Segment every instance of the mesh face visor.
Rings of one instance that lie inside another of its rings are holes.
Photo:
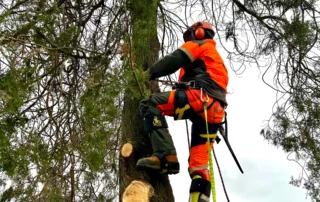
[[[184,43],[185,42],[194,40],[194,36],[193,32],[194,32],[192,27],[188,28],[183,34]]]

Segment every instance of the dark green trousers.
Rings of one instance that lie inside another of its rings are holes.
[[[154,154],[167,155],[176,154],[176,150],[171,136],[168,130],[168,126],[166,121],[164,115],[172,116],[174,111],[174,102],[172,92],[165,92],[151,95],[149,99],[145,99],[141,100],[140,105],[140,112],[144,119],[145,130],[150,134],[150,137]]]

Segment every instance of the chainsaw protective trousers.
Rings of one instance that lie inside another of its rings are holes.
[[[175,120],[184,119],[188,119],[192,121],[191,143],[189,163],[189,172],[191,177],[196,174],[200,174],[205,179],[209,180],[209,177],[203,174],[202,170],[208,170],[207,138],[201,137],[201,135],[206,134],[206,126],[203,108],[204,108],[204,104],[200,99],[200,90],[196,89],[186,89],[188,90],[179,91],[179,97],[176,96],[176,90],[151,95],[149,99],[145,99],[140,102],[140,112],[144,118],[145,128],[150,135],[152,145],[154,154],[160,154],[165,155],[176,154],[176,150],[171,136],[169,133],[167,124],[164,116],[173,116]],[[209,133],[213,134],[217,132],[217,124],[222,122],[224,115],[224,109],[220,104],[220,102],[211,97],[208,97],[208,111],[207,111],[209,127]]]

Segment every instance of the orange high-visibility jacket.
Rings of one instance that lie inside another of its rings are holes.
[[[171,54],[167,56],[160,60],[151,67],[150,68],[150,79],[156,78],[170,74],[176,71],[180,68],[179,81],[189,81],[193,80],[197,82],[209,96],[211,96],[219,100],[224,104],[227,105],[226,97],[228,81],[229,81],[227,68],[226,68],[222,59],[216,49],[216,42],[212,39],[206,39],[204,40],[197,40],[189,41],[185,43],[178,49]]]

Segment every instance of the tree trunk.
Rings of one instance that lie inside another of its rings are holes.
[[[133,145],[133,149],[132,154],[128,157],[124,157],[120,155],[119,168],[120,202],[122,201],[123,193],[130,183],[140,184],[141,181],[150,184],[153,188],[150,196],[153,195],[150,200],[152,202],[173,202],[174,200],[171,186],[167,175],[160,175],[156,173],[150,173],[136,169],[136,164],[137,160],[143,157],[150,156],[152,153],[152,147],[148,135],[145,131],[143,125],[143,119],[139,112],[139,103],[140,99],[133,99],[129,92],[125,93],[122,123],[122,136],[121,143],[122,145],[129,142]],[[157,36],[157,8],[160,0],[129,0],[128,4],[131,13],[133,33],[132,38],[132,48],[135,59],[136,67],[143,68],[144,70],[151,66],[158,58],[159,49],[160,45]],[[149,82],[149,88],[151,89],[151,93],[159,92],[159,88],[157,84]],[[140,90],[134,78],[131,82],[133,88]]]

